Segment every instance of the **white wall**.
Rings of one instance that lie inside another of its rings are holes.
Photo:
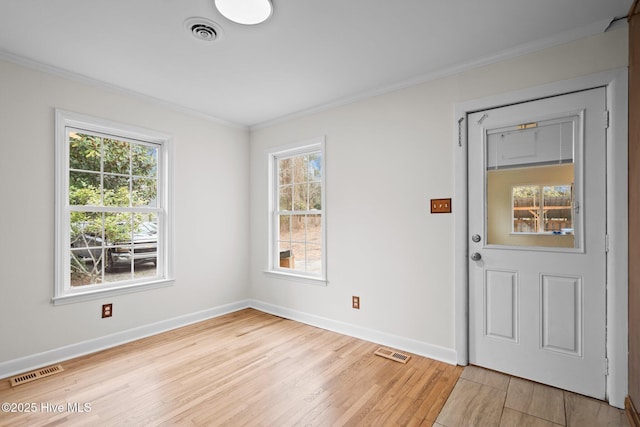
[[[245,129],[230,127],[183,114],[138,97],[133,97],[0,61],[0,363],[86,341],[246,299],[248,295],[248,253],[249,249],[248,213],[248,135]],[[54,107],[161,131],[173,136],[174,160],[174,224],[175,284],[165,288],[55,307],[50,302],[53,292],[54,264]],[[100,319],[101,304],[113,302],[114,316],[109,319]]]
[[[252,133],[179,113],[156,103],[0,61],[0,363],[101,338],[252,298],[255,304],[305,315],[312,321],[323,319],[348,331],[371,331],[409,343],[424,344],[422,354],[441,349],[454,362],[453,215],[430,215],[428,199],[453,196],[454,103],[626,66],[627,62],[627,31],[623,29],[586,39],[257,130]],[[175,284],[171,287],[55,307],[50,302],[53,291],[54,169],[53,108],[60,108],[173,134],[174,155]],[[262,273],[267,264],[267,203],[266,148],[319,136],[327,137],[327,181],[328,285],[323,287],[268,277]],[[100,305],[113,302],[114,317],[100,320]],[[361,311],[350,309],[351,295],[361,296]]]
[[[276,310],[302,313],[321,323],[343,324],[342,330],[372,330],[410,342],[424,343],[425,352],[451,349],[447,356],[454,363],[454,224],[452,215],[429,213],[429,198],[452,197],[454,189],[454,105],[460,102],[627,66],[627,30],[618,30],[526,55],[445,78],[255,130],[251,134],[251,294],[255,299],[274,306]],[[265,276],[263,272],[267,265],[267,148],[313,137],[326,134],[326,193],[328,286],[321,287]],[[361,310],[351,309],[351,295],[361,296]]]

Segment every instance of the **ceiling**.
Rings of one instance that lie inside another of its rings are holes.
[[[180,108],[238,125],[252,126],[416,83],[491,61],[604,31],[613,19],[627,14],[633,0],[273,0],[274,12],[272,18],[262,25],[246,26],[229,22],[217,12],[212,0],[0,0],[0,58],[31,64],[40,64],[160,100]],[[185,21],[192,17],[204,17],[217,23],[222,33],[213,43],[196,40],[185,28]]]

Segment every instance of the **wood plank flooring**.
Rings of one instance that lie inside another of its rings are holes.
[[[462,372],[461,368],[414,355],[406,365],[373,355],[378,345],[252,310],[247,309],[63,363],[64,372],[12,388],[7,380],[0,381],[0,403],[31,404],[32,413],[0,412],[0,426],[87,425],[101,426],[146,425],[282,426],[371,425],[432,426]]]

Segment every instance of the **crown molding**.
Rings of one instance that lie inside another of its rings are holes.
[[[246,125],[237,123],[222,119],[200,111],[195,110],[185,106],[158,98],[120,86],[89,77],[78,73],[43,63],[24,56],[0,49],[0,59],[11,63],[51,75],[78,82],[101,89],[127,96],[135,98],[161,106],[170,110],[232,128],[248,131],[249,127]]]
[[[233,122],[178,104],[164,100],[113,84],[95,79],[64,69],[47,64],[7,51],[0,49],[0,59],[9,62],[42,72],[136,98],[159,105],[171,110],[225,126],[251,132],[266,128],[295,119],[311,115],[389,93],[443,78],[545,49],[627,26],[626,20],[622,19],[611,18],[530,42],[486,56],[477,58],[407,79],[403,81],[362,92],[269,120],[250,125]]]
[[[591,24],[513,47],[490,55],[477,58],[445,68],[424,74],[393,84],[367,91],[320,105],[249,126],[251,132],[286,122],[295,119],[318,113],[396,91],[454,75],[542,50],[627,26],[626,20],[612,18],[595,22]]]

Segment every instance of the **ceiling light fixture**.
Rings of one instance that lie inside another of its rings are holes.
[[[273,7],[270,0],[215,0],[215,5],[219,12],[226,18],[237,23],[247,25],[252,25],[259,24],[267,20],[273,14]]]

